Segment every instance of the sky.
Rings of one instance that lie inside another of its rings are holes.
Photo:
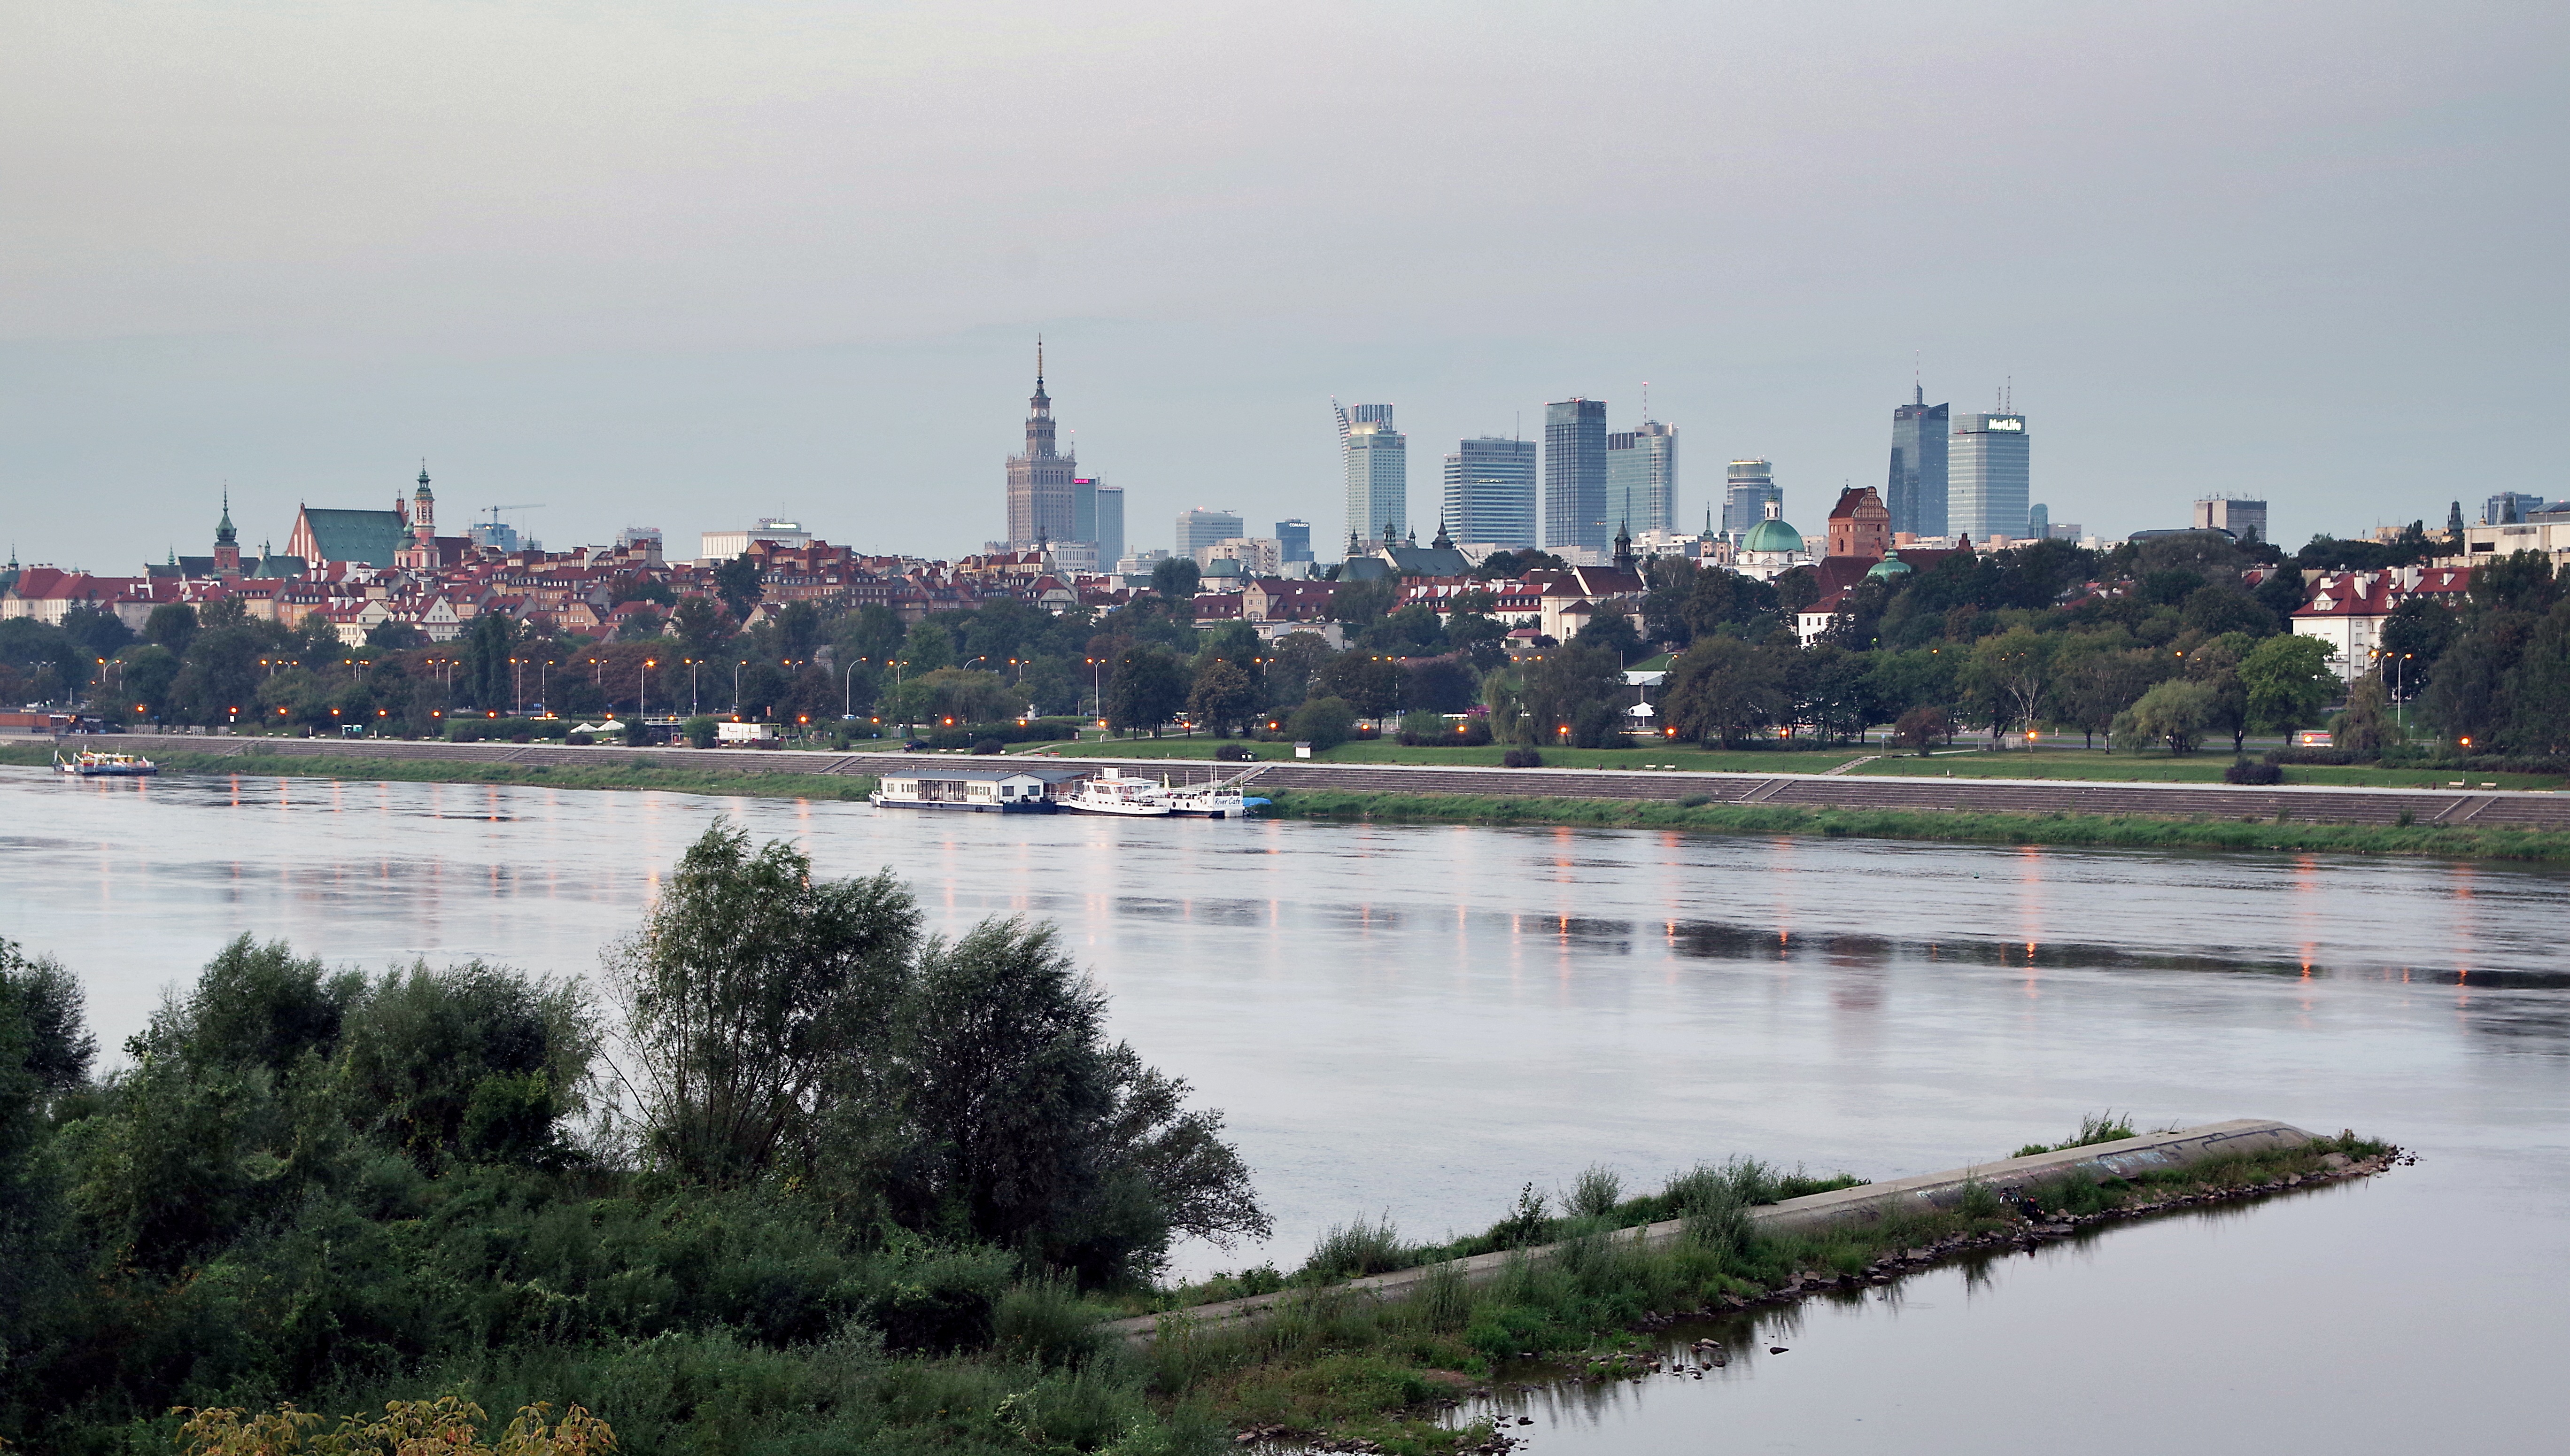
[[[1893,407],[1912,395],[1985,409],[2005,382],[2029,423],[2035,500],[2098,533],[2182,524],[2198,494],[2265,495],[2282,542],[2428,517],[2507,488],[2563,496],[2570,7],[2533,4],[1238,4],[230,3],[0,4],[0,534],[22,559],[115,572],[207,546],[225,483],[245,542],[284,541],[297,504],[384,507],[426,462],[450,529],[489,506],[557,549],[655,524],[686,555],[699,532],[789,515],[835,543],[951,558],[1003,533],[1004,457],[1020,442],[1039,332],[1057,412],[1087,473],[1126,487],[1128,543],[1166,547],[1175,513],[1197,504],[1344,533],[1332,399],[1394,402],[1410,442],[1412,520],[1433,520],[1439,458],[1464,434],[1539,432],[1546,400],[1603,397],[1615,429],[1651,413],[1678,426],[1680,520],[1699,523],[1731,457],[1771,458],[1792,520],[1816,532],[1841,483],[1883,483]]]

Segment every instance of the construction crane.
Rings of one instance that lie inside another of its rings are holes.
[[[474,533],[487,546],[496,546],[504,527],[500,519],[500,513],[506,510],[525,510],[545,508],[544,503],[516,503],[487,506],[479,513],[489,517],[487,524],[477,517]]]

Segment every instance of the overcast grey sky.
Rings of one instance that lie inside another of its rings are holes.
[[[205,545],[224,479],[246,539],[284,538],[295,504],[387,504],[427,456],[446,522],[500,502],[557,548],[655,523],[685,552],[698,532],[780,512],[860,547],[954,555],[1002,532],[1002,459],[1019,438],[1035,333],[1047,335],[1052,393],[1089,471],[1128,488],[1128,540],[1165,547],[1173,513],[1199,503],[1343,530],[1329,399],[1395,401],[1410,439],[1414,520],[1458,435],[1538,428],[1544,400],[1602,396],[1628,428],[1647,379],[1654,414],[1681,427],[1681,513],[1697,521],[1733,455],[1771,456],[1795,521],[1815,531],[1838,483],[1881,484],[1893,408],[1923,356],[1928,399],[1981,408],[2008,375],[2031,426],[2036,500],[2108,533],[2180,522],[2198,492],[2267,493],[2282,540],[2430,516],[2505,487],[2561,495],[2570,7],[2553,4],[824,5],[600,3],[185,4],[4,0],[0,50],[0,530],[25,559],[111,570]]]

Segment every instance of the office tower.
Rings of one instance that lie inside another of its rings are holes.
[[[1236,513],[1198,507],[1177,516],[1173,557],[1192,558],[1201,548],[1244,536],[1243,519]]]
[[[1923,387],[1914,386],[1914,403],[1896,408],[1889,480],[1885,496],[1893,531],[1925,537],[1943,536],[1947,530],[1949,405],[1926,406]]]
[[[1727,468],[1721,527],[1722,533],[1736,537],[1743,536],[1770,516],[1765,507],[1772,502],[1781,507],[1781,488],[1774,482],[1771,462],[1763,458],[1731,461]]]
[[[2014,413],[1989,412],[1958,415],[1949,439],[1947,527],[1980,543],[1994,537],[2024,538],[2029,497],[2029,438],[2024,417]]]
[[[2481,525],[2520,524],[2529,516],[2542,509],[2546,499],[2541,495],[2505,490],[2486,499]]]
[[[2224,529],[2241,542],[2269,540],[2268,503],[2263,500],[2218,497],[2198,500],[2194,503],[2193,528],[2198,529]]]
[[[2039,541],[2049,539],[2049,514],[2047,505],[2040,503],[2030,504],[2027,510],[2026,535],[2030,539]]]
[[[1386,544],[1402,535],[1407,526],[1406,495],[1406,437],[1392,426],[1390,405],[1356,407],[1357,411],[1381,411],[1379,418],[1356,418],[1343,413],[1347,528],[1351,537],[1366,545]]]
[[[1095,491],[1096,481],[1092,478],[1075,476],[1071,482],[1072,538],[1082,542],[1095,543]]]
[[[1275,537],[1280,544],[1282,559],[1285,563],[1308,562],[1315,560],[1312,547],[1310,522],[1299,519],[1278,521],[1275,526]]]
[[[1635,534],[1673,530],[1676,524],[1676,458],[1677,432],[1674,426],[1647,419],[1635,431],[1611,433],[1606,440],[1605,516],[1608,526]]]
[[[1543,545],[1548,551],[1565,547],[1606,550],[1616,525],[1606,518],[1606,402],[1576,397],[1547,404],[1543,464]]]
[[[1075,455],[1057,452],[1056,425],[1045,386],[1043,347],[1039,339],[1036,388],[1026,423],[1025,452],[1008,458],[1008,535],[1011,545],[1023,548],[1044,541],[1079,539],[1073,520],[1073,480],[1076,473]]]
[[[1123,487],[1095,482],[1092,487],[1096,557],[1102,568],[1122,559],[1125,549],[1125,520]]]
[[[1452,540],[1521,549],[1536,545],[1537,489],[1537,447],[1534,441],[1486,436],[1461,440],[1458,452],[1445,456],[1442,518]]]

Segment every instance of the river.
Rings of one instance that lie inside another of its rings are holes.
[[[894,867],[948,932],[1000,913],[1049,919],[1111,995],[1114,1031],[1224,1111],[1279,1227],[1269,1250],[1183,1250],[1187,1270],[1298,1258],[1329,1222],[1386,1213],[1415,1237],[1488,1224],[1528,1181],[1549,1191],[1602,1162],[1637,1189],[1693,1162],[1739,1154],[1880,1178],[1983,1161],[2113,1107],[2147,1128],[2259,1115],[2396,1140],[2421,1160],[2381,1179],[2224,1213],[2147,1221],[1965,1274],[1951,1268],[1773,1322],[1758,1337],[1789,1345],[1714,1374],[1521,1400],[1533,1452],[1949,1451],[2064,1441],[2089,1451],[2535,1449],[2560,1438],[2550,1388],[2570,1350],[2570,872],[2482,863],[2126,852],[1591,830],[944,815],[785,800],[250,777],[66,784],[35,770],[0,769],[0,932],[83,973],[103,1043],[117,1045],[221,942],[243,930],[360,967],[481,955],[543,972],[587,973],[604,942],[631,929],[657,876],[718,813],[804,846],[831,875]]]

